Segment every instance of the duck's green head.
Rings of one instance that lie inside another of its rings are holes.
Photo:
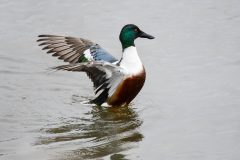
[[[135,39],[139,37],[142,38],[154,39],[154,37],[140,30],[136,25],[132,24],[128,24],[126,25],[122,28],[122,29],[120,33],[119,38],[122,44],[122,48],[124,49],[131,46],[135,46],[134,41]]]

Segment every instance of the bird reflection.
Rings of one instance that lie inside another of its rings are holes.
[[[37,145],[46,145],[59,142],[72,143],[74,149],[68,151],[61,156],[61,159],[93,159],[100,158],[106,156],[110,156],[110,159],[124,159],[125,155],[119,153],[130,149],[135,146],[137,142],[142,140],[143,136],[138,129],[142,123],[137,114],[132,108],[128,106],[116,108],[105,108],[97,106],[94,106],[90,112],[85,113],[84,118],[76,118],[69,122],[65,122],[57,127],[42,129],[48,136],[39,138]]]

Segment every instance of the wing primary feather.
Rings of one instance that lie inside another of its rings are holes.
[[[75,54],[72,55],[63,61],[66,61],[64,62],[76,63],[78,60],[80,56],[81,55]],[[75,52],[75,51],[74,50],[74,52]]]
[[[42,50],[50,49],[55,48],[63,47],[64,46],[69,46],[64,43],[55,43],[53,44],[52,44],[45,46]]]
[[[49,54],[50,53],[54,53],[54,52],[58,54],[59,54],[59,52],[62,53],[62,51],[64,51],[70,48],[67,46],[65,48],[62,46],[58,48],[54,48],[46,52]],[[61,55],[61,54],[60,54],[60,55]]]
[[[65,54],[64,52],[64,55],[59,56],[64,59],[65,60],[66,60],[71,57],[75,55],[76,55],[76,51],[74,51],[74,50],[70,48],[69,50],[71,50]]]
[[[65,37],[63,36],[51,35],[40,35],[37,37]]]

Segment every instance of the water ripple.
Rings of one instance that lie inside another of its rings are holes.
[[[49,145],[62,142],[60,143],[66,144],[71,143],[78,144],[79,147],[65,152],[60,159],[81,159],[90,158],[94,159],[109,155],[116,156],[124,157],[124,155],[119,155],[116,153],[130,149],[134,146],[135,143],[140,141],[143,139],[143,135],[139,132],[138,128],[141,126],[142,122],[139,118],[137,112],[134,111],[134,109],[128,107],[114,108],[106,108],[94,106],[92,110],[86,113],[84,118],[74,117],[70,119],[64,121],[60,124],[48,125],[47,127],[40,130],[43,135],[37,139],[35,145]]]

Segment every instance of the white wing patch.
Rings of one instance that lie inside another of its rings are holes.
[[[92,55],[91,54],[90,49],[88,49],[83,52],[85,58],[89,61],[94,61],[94,59]]]

